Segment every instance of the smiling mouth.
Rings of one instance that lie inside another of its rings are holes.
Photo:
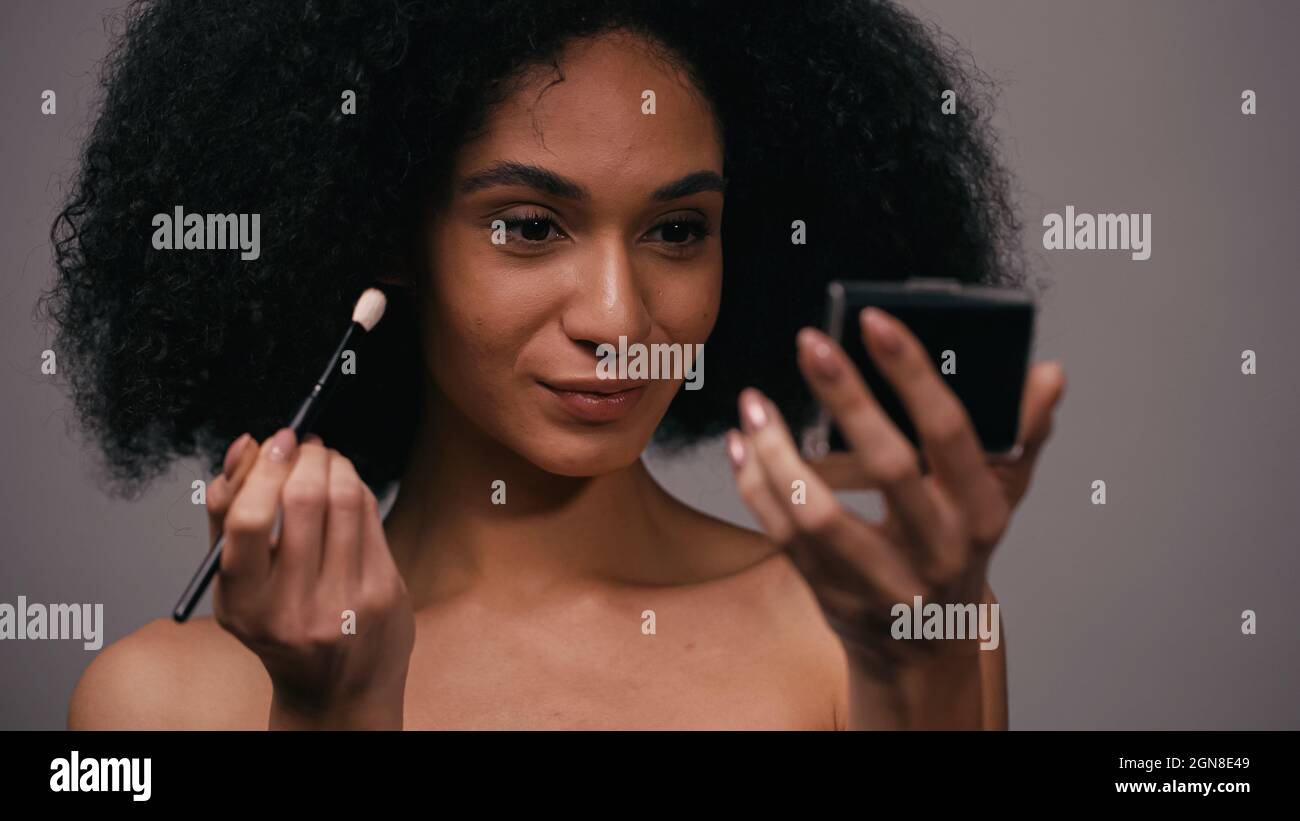
[[[567,387],[556,386],[539,380],[539,384],[557,399],[559,405],[573,417],[580,421],[591,423],[612,422],[625,416],[634,408],[645,391],[646,384],[624,387],[625,383],[602,386],[584,384]]]

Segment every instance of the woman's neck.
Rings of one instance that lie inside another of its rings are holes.
[[[433,413],[425,413],[385,529],[394,556],[416,607],[469,591],[516,599],[600,583],[655,583],[672,575],[661,524],[681,509],[655,482],[640,459],[622,469],[596,477],[569,477],[548,473],[486,435],[446,403],[435,399]]]

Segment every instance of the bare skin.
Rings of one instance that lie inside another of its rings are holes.
[[[776,511],[759,490],[794,463],[778,428],[745,423],[736,481],[765,533],[741,529],[697,512],[657,487],[639,458],[682,380],[650,381],[630,411],[605,421],[577,418],[552,389],[593,375],[596,346],[609,341],[703,343],[716,320],[723,271],[720,239],[722,152],[709,107],[683,76],[621,34],[573,44],[564,57],[564,83],[547,70],[532,71],[457,156],[451,200],[430,214],[425,254],[411,283],[421,305],[428,374],[424,417],[394,508],[381,524],[374,499],[343,458],[319,441],[290,442],[276,460],[271,444],[232,446],[227,473],[209,485],[211,531],[226,530],[228,543],[214,597],[217,619],[152,622],[99,654],[79,683],[68,714],[71,728],[843,728],[909,726],[1003,727],[1006,720],[1004,650],[972,654],[965,650],[897,662],[882,674],[861,637],[839,624],[830,585],[807,559],[810,549],[856,550],[864,545],[809,539],[805,511]],[[957,513],[944,517],[952,585],[970,601],[991,600],[984,560],[968,557]],[[1061,386],[1057,371],[1040,367],[1029,377],[1023,426],[1035,456]],[[865,407],[851,380],[822,380],[810,371],[813,349],[801,340],[801,366],[815,391],[850,412]],[[904,540],[897,516],[886,525],[887,566],[898,580],[928,546]],[[996,476],[1009,491],[980,535],[997,530],[1023,491],[1032,458]],[[935,377],[904,357],[894,366],[934,408],[934,425],[952,405],[933,391]],[[368,633],[340,638],[326,633],[356,600]],[[855,540],[867,533],[824,502],[812,508]],[[894,495],[908,473],[866,470],[866,481]],[[520,166],[543,169],[580,192],[507,172]],[[858,438],[881,443],[877,418],[856,412]],[[945,447],[969,456],[969,432],[948,424]],[[873,570],[859,568],[846,588],[865,601]],[[279,544],[270,541],[270,518],[279,503],[287,519]],[[658,114],[641,114],[641,92],[656,91]],[[511,227],[504,245],[488,240],[498,218]],[[491,503],[495,481],[505,481],[507,505]],[[655,633],[643,632],[646,610],[654,613]]]
[[[843,652],[794,568],[761,537],[721,523],[700,522],[693,528],[738,561],[756,562],[727,577],[655,590],[600,589],[581,596],[552,595],[541,602],[516,601],[510,608],[475,594],[419,611],[404,705],[406,729],[613,728],[746,728],[833,729],[844,724],[846,688]],[[101,653],[79,687],[68,722],[72,729],[267,729],[272,686],[259,658],[208,616],[183,625],[157,619]],[[642,635],[640,613],[648,607],[656,611],[657,635]]]

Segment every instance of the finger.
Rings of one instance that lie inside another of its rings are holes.
[[[1054,361],[1035,364],[1027,375],[1021,413],[1020,455],[1011,463],[993,465],[994,472],[1002,483],[1009,502],[1014,507],[1023,498],[1041,450],[1052,430],[1054,413],[1064,395],[1065,385],[1064,370],[1060,363]]]
[[[775,404],[752,387],[741,391],[741,419],[753,448],[755,459],[762,466],[768,489],[781,506],[799,535],[830,548],[858,566],[859,574],[870,574],[870,562],[864,561],[863,548],[879,545],[879,540],[872,537],[870,526],[846,510],[829,486],[802,459],[792,436]]]
[[[363,499],[362,528],[363,574],[367,575],[383,571],[390,566],[396,567],[388,547],[377,497],[369,487],[362,482]]]
[[[405,593],[405,585],[388,545],[377,498],[371,489],[363,483],[364,502],[362,532],[362,572],[361,587],[363,591],[377,590],[390,594],[395,586]]]
[[[333,578],[357,581],[362,577],[364,558],[361,546],[364,522],[365,501],[364,486],[350,460],[331,448],[329,452],[328,503],[324,544],[323,570]]]
[[[823,456],[808,460],[809,466],[832,488],[838,490],[880,490],[880,481],[873,482],[866,476],[858,459],[852,451],[830,451]]]
[[[803,328],[797,338],[799,364],[814,394],[829,412],[852,449],[852,454],[866,475],[869,485],[882,490],[891,509],[919,542],[930,545],[937,541],[940,516],[931,494],[925,485],[915,449],[879,405],[848,356],[834,340],[813,328]]]
[[[757,389],[747,388],[740,395],[742,427],[752,443],[757,462],[762,468],[769,490],[781,505],[784,513],[792,519],[799,532],[820,538],[843,534],[846,517],[842,506],[829,487],[801,458],[778,410]]]
[[[964,515],[967,528],[974,539],[986,548],[999,539],[1007,521],[1007,504],[1002,487],[988,465],[968,414],[961,401],[942,379],[919,341],[905,325],[878,308],[868,307],[861,314],[863,340],[877,365],[896,390],[917,430],[925,456],[940,484],[951,494]]]
[[[1065,383],[1064,369],[1059,361],[1036,363],[1027,377],[1026,391],[1022,403],[1022,418],[1026,420],[1021,442],[1025,454],[1032,457],[1043,446],[1051,431],[1053,415],[1064,395]]]
[[[793,539],[795,531],[792,521],[785,513],[780,503],[772,494],[761,466],[756,459],[752,446],[745,435],[733,429],[726,433],[726,446],[740,496],[763,530],[777,545],[786,546]]]
[[[902,553],[885,541],[872,527],[844,509],[829,486],[802,460],[792,436],[775,404],[752,387],[741,391],[741,419],[753,448],[754,461],[761,465],[768,490],[794,526],[795,533],[788,552],[802,573],[820,588],[844,586],[850,590],[860,590],[864,583],[878,591],[901,589],[912,575]],[[796,482],[803,482],[802,494],[796,494]]]
[[[252,436],[245,432],[235,439],[228,448],[223,463],[223,472],[209,482],[205,498],[205,506],[208,518],[211,546],[221,534],[223,520],[235,495],[241,486],[245,477],[256,460],[258,449]]]
[[[317,440],[307,439],[299,446],[297,458],[281,492],[282,516],[281,531],[272,560],[271,570],[283,592],[293,594],[306,592],[319,575],[323,559],[323,537],[326,517],[329,453]]]
[[[256,462],[245,479],[243,486],[233,499],[224,521],[225,544],[221,561],[221,572],[231,579],[262,579],[269,573],[271,561],[271,533],[279,507],[281,490],[292,468],[297,449],[293,430],[284,428],[263,443],[257,454]]]

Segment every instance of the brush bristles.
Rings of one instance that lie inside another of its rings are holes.
[[[353,321],[361,325],[367,332],[371,331],[383,316],[386,306],[386,298],[383,292],[376,288],[369,288],[362,293],[355,306],[352,316]]]

